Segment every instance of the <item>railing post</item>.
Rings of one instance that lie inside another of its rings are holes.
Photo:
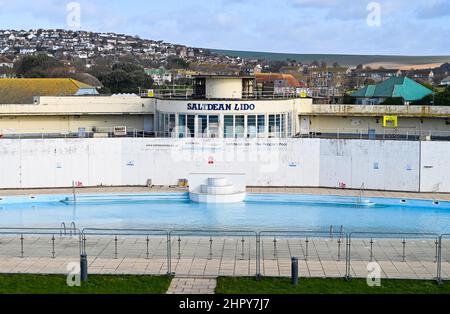
[[[308,259],[308,253],[309,239],[307,235],[305,242],[305,247],[306,245],[305,250],[305,261],[309,260]]]
[[[256,279],[260,279],[261,277],[261,233],[256,233]]]
[[[23,244],[24,238],[22,233],[20,238],[21,250],[21,256],[19,257],[24,258],[24,242]]]
[[[52,257],[54,260],[55,256],[55,237],[53,233],[52,238]]]
[[[146,241],[146,258],[148,261],[149,257],[149,237],[147,234]]]
[[[370,262],[374,261],[373,260],[373,246],[374,242],[372,237],[371,239],[370,244]]]
[[[212,248],[213,244],[213,240],[211,235],[210,237],[209,243],[209,255],[208,260],[212,260],[213,256]]]
[[[274,260],[276,260],[278,256],[277,253],[277,240],[275,236],[273,242],[274,246],[273,259]]]
[[[443,283],[442,280],[442,272],[441,274],[442,266],[442,238],[443,236],[441,235],[438,240],[438,249],[437,268],[437,277],[436,279],[438,284],[440,285]]]
[[[117,241],[118,243],[118,239],[117,235],[115,235],[114,242],[114,249],[115,247],[114,255],[114,259],[117,259],[118,257],[118,246]]]
[[[167,232],[167,275],[170,276],[174,274],[172,274],[171,265],[171,236],[170,232]]]
[[[338,241],[338,259],[337,261],[339,262],[341,258],[341,238],[339,238]]]
[[[402,244],[402,262],[406,262],[406,239],[403,239]]]
[[[351,234],[350,234],[346,236],[346,274],[345,276],[346,280],[350,280],[351,278],[351,238]]]

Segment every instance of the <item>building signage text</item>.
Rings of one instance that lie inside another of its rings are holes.
[[[208,104],[192,103],[188,103],[187,106],[187,110],[190,111],[254,111],[256,107],[254,104]]]

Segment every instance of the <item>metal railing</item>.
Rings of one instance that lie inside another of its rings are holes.
[[[158,132],[141,130],[133,128],[128,128],[126,134],[120,135],[116,134],[113,127],[103,127],[101,128],[96,128],[95,131],[88,131],[80,133],[78,132],[69,132],[65,133],[57,132],[50,132],[40,129],[21,130],[20,132],[14,132],[10,130],[0,130],[0,141],[3,139],[39,139],[43,140],[48,139],[73,139],[96,138],[149,138],[162,137]]]
[[[321,128],[319,129],[314,129],[298,133],[295,137],[300,138],[313,138],[336,139],[349,139],[372,140],[387,140],[420,141],[418,140],[427,141],[450,141],[450,131],[426,130],[419,130],[406,128],[388,129],[384,129],[381,131],[373,131],[366,128]]]
[[[383,129],[382,131],[374,133],[367,129],[349,128],[322,128],[299,132],[293,138],[351,139],[370,140],[381,140],[426,141],[450,141],[450,131],[404,129],[400,128],[396,129]],[[129,128],[126,135],[116,135],[113,127],[106,127],[104,128],[99,128],[94,131],[84,132],[82,134],[75,132],[67,133],[47,132],[43,130],[25,130],[18,133],[14,133],[9,130],[0,131],[0,139],[35,139],[73,139],[96,138],[177,138],[181,135],[173,132],[155,131],[147,131]],[[204,136],[195,135],[193,131],[190,135],[185,137],[195,137],[200,138]],[[245,138],[244,133],[241,138]]]
[[[238,92],[234,92],[235,97],[230,97],[231,99],[254,100],[286,99],[291,99],[300,98],[299,94],[294,90],[279,88],[281,89],[275,90],[256,91],[250,92],[244,91]],[[217,98],[208,97],[208,95],[196,95],[192,88],[176,88],[174,89],[155,89],[151,91],[145,91],[138,94],[142,97],[149,97],[161,99],[186,99],[184,100],[193,99],[215,99]]]
[[[169,239],[170,245],[167,253],[169,258],[170,264],[172,264],[172,258],[173,254],[177,260],[177,271],[173,271],[178,275],[188,275],[185,271],[196,255],[198,263],[200,262],[204,268],[194,268],[189,275],[203,275],[207,276],[228,275],[235,275],[229,270],[225,272],[215,268],[210,261],[216,256],[222,260],[227,260],[244,265],[248,264],[248,275],[251,276],[251,269],[253,269],[253,275],[257,276],[260,274],[259,265],[259,242],[257,232],[240,230],[174,230],[169,232]],[[190,241],[195,241],[200,252],[194,252],[184,251],[184,244]],[[226,250],[234,246],[236,250]],[[196,240],[200,237],[200,241]],[[175,254],[171,253],[175,250]],[[170,268],[172,273],[172,266]],[[250,265],[253,264],[254,268]]]
[[[26,248],[26,240],[29,239],[33,241],[30,244],[31,247],[30,252],[33,252],[36,247],[38,246],[40,238],[44,237],[44,244],[48,244],[46,239],[49,239],[51,243],[51,258],[55,260],[57,251],[56,250],[57,241],[62,241],[57,239],[56,235],[60,234],[60,239],[64,233],[66,236],[66,230],[64,222],[61,228],[0,228],[0,237],[12,237],[19,236],[19,247],[20,249],[18,257],[25,258]],[[76,229],[74,233],[79,235],[77,242],[78,242],[78,253],[76,254],[81,254],[81,230]],[[60,249],[65,250],[66,246]],[[34,239],[37,235],[38,239]],[[2,243],[0,241],[0,248]],[[0,254],[2,252],[0,249]],[[72,235],[70,238],[72,239]]]
[[[102,258],[108,260],[118,260],[119,265],[126,258],[149,260],[158,262],[154,273],[158,274],[165,266],[165,271],[168,275],[211,276],[263,276],[288,277],[290,272],[289,267],[292,257],[297,257],[302,263],[301,272],[310,272],[309,276],[329,277],[366,278],[368,273],[365,266],[373,262],[378,263],[384,276],[389,278],[418,279],[433,279],[439,282],[450,279],[450,234],[377,232],[357,232],[345,233],[343,227],[337,228],[332,226],[327,230],[268,231],[198,229],[182,230],[144,229],[116,229],[86,228],[80,231],[73,221],[70,226],[70,235],[78,235],[77,242],[78,253],[71,252],[70,259],[78,254],[85,257],[94,256],[96,261]],[[57,240],[56,235],[67,235],[67,227],[62,223],[60,228],[0,228],[0,256],[9,256],[15,252],[19,258],[29,258],[38,255],[54,259],[59,251],[67,250],[67,246],[58,247],[64,243],[64,239]],[[4,245],[10,245],[7,250],[3,250]]]
[[[440,235],[431,233],[417,233],[361,232],[353,232],[348,235],[348,264],[350,268],[347,274],[352,278],[351,269],[352,262],[364,262],[366,263],[377,262],[385,275],[391,278],[402,278],[402,269],[408,269],[407,262],[412,266],[422,268],[423,276],[429,279],[434,279],[440,282],[439,267],[439,257],[440,253],[439,243]],[[362,277],[368,273],[361,273],[361,270],[353,269],[354,274],[358,277]],[[352,252],[357,250],[357,253]]]

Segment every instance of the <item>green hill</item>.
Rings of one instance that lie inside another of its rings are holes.
[[[337,62],[343,66],[355,66],[359,64],[382,63],[388,63],[404,65],[418,65],[450,62],[450,56],[400,56],[378,55],[350,55],[328,54],[301,54],[279,53],[261,52],[241,51],[210,49],[210,51],[221,55],[234,56],[249,59],[265,59],[269,61],[284,61],[288,59],[293,59],[305,63],[310,63],[314,61],[325,62],[330,65],[335,62]]]

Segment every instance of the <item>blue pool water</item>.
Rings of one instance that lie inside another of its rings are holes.
[[[358,205],[356,198],[331,196],[249,194],[243,204],[215,205],[197,204],[190,202],[187,193],[166,193],[162,194],[124,194],[79,195],[75,206],[69,195],[44,195],[33,197],[0,197],[0,227],[59,227],[62,221],[69,225],[73,220],[79,227],[122,228],[216,228],[263,230],[328,229],[331,224],[337,228],[343,224],[346,231],[415,232],[450,233],[450,202],[438,202],[431,200],[407,200],[380,198],[366,199],[362,206]]]

